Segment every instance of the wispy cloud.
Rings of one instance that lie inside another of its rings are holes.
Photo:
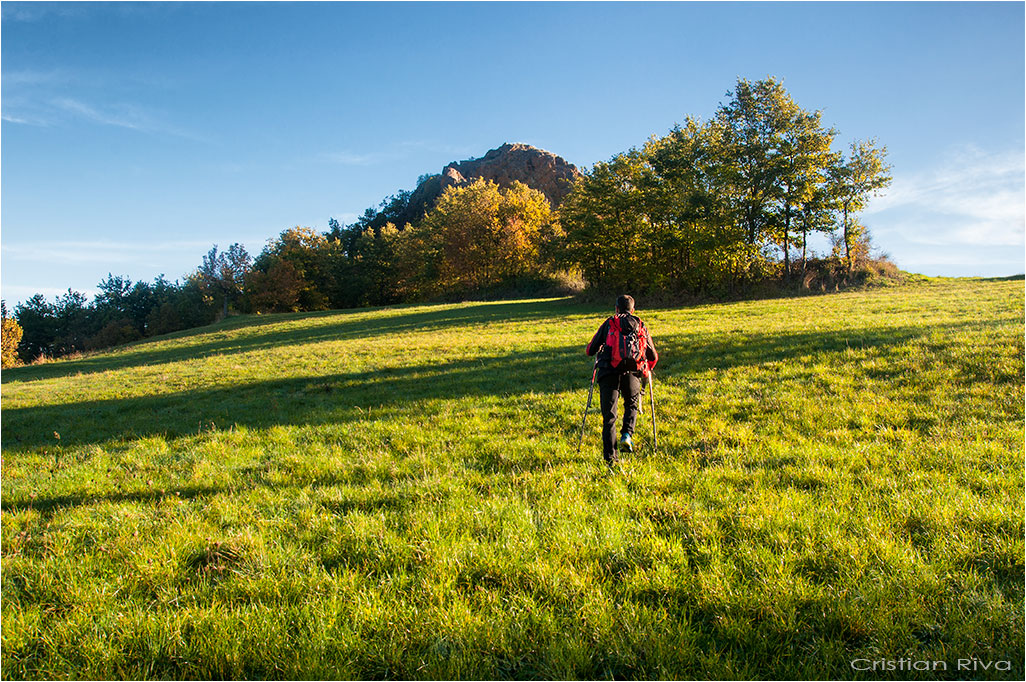
[[[18,116],[4,112],[0,117],[4,121],[17,124],[37,126],[38,127],[44,127],[50,124],[48,120],[42,118],[29,116],[24,114],[17,115]]]
[[[128,111],[121,113],[108,113],[102,112],[80,101],[70,98],[60,98],[53,100],[54,107],[79,116],[96,123],[121,127],[136,130],[149,130],[152,126],[142,118],[138,112]]]
[[[136,89],[163,88],[166,84],[158,79],[146,76],[121,75],[115,80],[108,74],[60,69],[50,70],[23,69],[3,72],[3,93],[2,120],[10,123],[45,127],[63,125],[76,121],[121,128],[145,134],[167,135],[202,142],[208,141],[204,136],[171,123],[163,112],[133,103],[140,99]]]
[[[199,141],[204,141],[203,137],[197,134],[159,120],[152,112],[132,105],[122,104],[102,109],[73,98],[62,97],[52,100],[53,106],[59,110],[97,124],[119,127],[144,133],[164,134]]]
[[[904,176],[896,174],[893,184],[884,195],[873,200],[865,212],[883,225],[883,231],[900,231],[905,238],[915,243],[939,245],[956,245],[1023,246],[1026,232],[1026,164],[1021,153],[987,154],[972,148],[965,148],[949,155],[943,163],[930,171]]]
[[[5,0],[0,8],[0,15],[3,21],[24,22],[89,19],[98,15],[133,16],[154,16],[158,18],[168,13],[177,11],[182,3],[174,2],[108,2],[28,1],[10,2]]]
[[[91,3],[45,2],[4,2],[0,8],[0,15],[3,21],[32,22],[56,16],[66,18],[84,16],[88,8],[83,6]]]
[[[167,241],[156,243],[143,243],[107,240],[48,242],[3,243],[2,250],[5,259],[31,262],[54,263],[67,265],[86,264],[103,264],[114,269],[124,264],[157,267],[169,260],[169,256],[194,255],[197,266],[214,243],[224,246],[241,240],[236,239]],[[259,248],[266,241],[263,237],[240,242],[251,248]]]
[[[57,70],[53,70],[41,71],[29,69],[9,71],[3,73],[3,87],[7,88],[23,86],[36,86],[48,84],[63,83],[67,82],[69,78],[65,71]]]
[[[395,159],[397,155],[385,153],[375,153],[361,154],[348,151],[338,151],[336,152],[324,152],[318,155],[318,159],[324,162],[342,165],[353,166],[366,166],[373,165]]]
[[[58,114],[49,102],[25,93],[23,88],[17,88],[8,85],[5,74],[3,92],[1,117],[3,121],[16,124],[44,127],[52,125]]]
[[[19,302],[24,302],[37,294],[41,294],[48,299],[55,298],[61,296],[67,292],[68,288],[63,289],[46,286],[18,285],[4,285],[0,291],[0,295],[12,310]],[[98,289],[94,289],[84,290],[76,290],[91,297],[98,293]]]

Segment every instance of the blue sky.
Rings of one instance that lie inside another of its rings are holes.
[[[824,123],[839,129],[838,148],[856,139],[873,138],[887,146],[895,182],[862,216],[878,244],[902,269],[934,275],[1002,276],[1024,272],[1024,140],[1026,89],[1023,3],[111,3],[2,3],[2,134],[0,138],[2,291],[9,306],[37,292],[52,296],[69,288],[89,293],[110,272],[148,281],[162,273],[177,280],[196,267],[212,244],[242,243],[256,256],[268,239],[297,224],[325,230],[329,216],[347,222],[399,189],[413,189],[418,176],[509,142],[525,142],[551,151],[584,168],[664,133],[688,115],[709,119],[739,78],[779,77],[801,107],[823,111]]]

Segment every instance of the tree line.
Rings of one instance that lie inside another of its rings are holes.
[[[106,347],[209,323],[228,314],[317,310],[460,298],[475,293],[527,292],[576,281],[601,290],[719,295],[763,283],[808,286],[811,279],[829,277],[835,284],[859,280],[871,270],[869,231],[856,217],[869,198],[890,184],[885,148],[872,141],[856,141],[844,152],[833,149],[837,131],[822,124],[821,113],[803,110],[774,78],[752,82],[741,78],[708,122],[688,117],[683,125],[586,170],[559,207],[552,207],[543,194],[517,182],[506,188],[481,178],[467,185],[449,187],[417,223],[399,222],[408,213],[412,191],[401,191],[369,209],[349,226],[330,218],[326,233],[305,227],[291,227],[269,241],[254,260],[238,243],[221,252],[216,245],[181,283],[160,277],[148,284],[109,274],[93,301],[71,290],[51,303],[40,294],[15,307],[13,323],[22,333],[16,354],[23,361]],[[817,233],[831,239],[830,254],[812,254],[808,239]],[[9,346],[8,316],[4,307],[5,347]]]
[[[858,267],[869,259],[869,232],[855,217],[872,196],[890,183],[884,148],[871,141],[853,142],[847,154],[832,149],[837,130],[823,126],[820,112],[803,111],[775,79],[752,82],[740,79],[731,97],[707,123],[690,118],[666,135],[597,165],[578,183],[560,210],[568,259],[580,265],[589,283],[634,290],[721,291],[768,279],[789,282],[810,268],[809,236],[818,233],[834,238],[831,258],[816,260],[816,269],[829,268],[853,278]]]

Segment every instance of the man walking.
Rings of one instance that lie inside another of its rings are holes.
[[[634,451],[632,439],[638,414],[642,380],[657,363],[658,356],[651,337],[642,321],[634,315],[634,299],[628,295],[621,295],[616,302],[615,315],[607,319],[600,327],[586,349],[587,356],[598,354],[595,379],[600,387],[600,403],[603,420],[603,457],[610,467],[618,461],[618,449],[628,453]],[[616,439],[617,409],[621,393],[624,399],[624,411],[619,443]]]

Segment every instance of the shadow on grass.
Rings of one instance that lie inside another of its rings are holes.
[[[285,486],[274,477],[282,471],[251,465],[239,471],[237,482],[230,485],[216,485],[190,484],[182,486],[61,495],[43,498],[35,498],[1,501],[0,506],[5,512],[14,512],[25,509],[32,509],[47,517],[63,509],[88,504],[115,503],[152,503],[170,500],[201,500],[227,494],[247,493],[262,488],[280,490],[284,487],[299,489],[333,488],[354,484],[353,472],[320,474],[312,478],[299,477]],[[360,494],[352,498],[322,500],[320,505],[331,513],[343,514],[353,510],[366,512],[401,511],[415,496],[409,492],[385,488],[372,490],[369,494]],[[359,483],[366,484],[375,479],[388,486],[395,481],[385,472],[374,474],[363,471],[358,476]],[[441,493],[432,490],[431,496],[438,500]]]
[[[7,370],[3,373],[3,383],[14,381],[22,382],[95,373],[131,367],[157,365],[218,355],[234,354],[327,341],[373,338],[377,336],[445,329],[460,326],[470,327],[499,322],[520,322],[551,319],[564,319],[570,315],[587,314],[593,309],[572,304],[570,297],[542,301],[459,304],[406,312],[413,306],[273,315],[264,317],[248,316],[233,318],[225,322],[154,338],[119,349],[112,349],[93,356]],[[195,337],[196,341],[168,348],[154,349],[154,344],[172,339]],[[294,326],[269,329],[290,321],[315,321],[312,327],[297,330]]]
[[[678,376],[711,369],[725,370],[737,367],[756,365],[818,355],[898,346],[938,333],[947,334],[970,328],[1006,326],[1003,321],[973,321],[899,326],[867,327],[808,332],[769,333],[724,331],[715,333],[694,335],[675,335],[662,339],[655,337],[661,355],[656,377]]]
[[[572,387],[569,383],[553,386],[552,367],[566,367],[584,357],[583,345],[484,358],[388,368],[372,373],[362,371],[321,376],[259,382],[238,386],[197,389],[170,394],[4,409],[3,414],[4,451],[14,447],[45,447],[54,445],[54,431],[61,433],[61,446],[73,446],[153,436],[172,438],[193,436],[212,427],[244,426],[259,429],[276,425],[320,424],[393,418],[414,402],[494,395],[512,395],[534,390],[564,390]]]
[[[4,409],[3,414],[3,450],[54,446],[54,431],[59,432],[64,447],[122,441],[151,436],[174,438],[193,436],[211,426],[226,428],[234,425],[257,429],[280,425],[313,425],[423,416],[427,401],[470,398],[511,397],[528,393],[554,393],[587,388],[591,361],[582,352],[582,344],[463,360],[384,369],[374,373],[359,372],[258,382],[240,386],[197,389],[170,394]],[[713,368],[726,369],[787,360],[812,354],[839,353],[851,348],[887,348],[964,324],[868,328],[851,331],[805,332],[749,335],[735,339],[730,333],[672,336],[658,341],[663,359],[657,370],[657,385]],[[458,325],[459,316],[442,318],[445,324]],[[577,425],[567,424],[568,435]],[[536,314],[549,309],[543,304]]]
[[[84,504],[109,503],[150,503],[166,499],[175,498],[185,500],[212,497],[226,492],[225,488],[219,486],[189,485],[172,489],[111,492],[88,494],[73,494],[31,499],[27,501],[3,501],[0,506],[5,512],[26,509],[33,509],[44,515],[48,515],[65,508],[78,506]]]

